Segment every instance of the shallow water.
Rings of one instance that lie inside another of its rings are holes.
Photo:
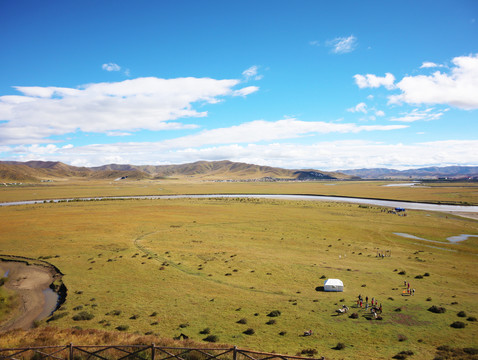
[[[153,200],[191,198],[247,198],[266,199],[289,200],[321,201],[354,203],[388,207],[401,207],[406,209],[415,210],[458,212],[469,212],[478,213],[478,206],[449,205],[399,201],[371,199],[333,196],[309,195],[289,195],[279,194],[275,195],[265,194],[210,194],[206,195],[167,195],[145,196],[129,196],[107,197],[98,197],[70,199],[34,200],[28,201],[8,202],[0,203],[0,206],[11,206],[18,205],[39,204],[47,202],[73,201],[78,200],[82,201],[97,200],[106,200],[149,199]]]
[[[381,186],[388,187],[411,187],[420,183],[399,183],[397,184],[389,184],[383,185]]]
[[[58,304],[59,297],[58,294],[48,287],[47,289],[43,290],[43,291],[45,302],[42,312],[40,313],[36,319],[37,320],[41,320],[49,316],[55,311]]]
[[[478,235],[462,234],[459,235],[450,237],[447,238],[448,241],[455,243],[461,241],[467,240],[470,237],[478,237]]]
[[[448,244],[445,242],[438,241],[434,240],[431,240],[415,236],[410,234],[404,233],[392,233],[399,236],[416,240],[418,240],[430,242],[441,244]]]

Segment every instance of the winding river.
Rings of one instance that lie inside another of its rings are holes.
[[[278,194],[274,195],[268,194],[206,194],[204,195],[163,195],[141,196],[98,197],[62,199],[35,200],[11,202],[6,202],[0,203],[0,206],[11,206],[20,205],[39,204],[47,202],[81,201],[100,200],[154,199],[159,199],[202,198],[246,198],[267,199],[290,200],[325,201],[332,202],[342,202],[371,205],[389,207],[393,208],[398,207],[413,210],[417,210],[464,213],[478,213],[478,206],[451,205],[413,202],[363,198],[332,196],[310,195],[294,195]]]

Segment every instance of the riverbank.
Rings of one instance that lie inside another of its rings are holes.
[[[61,274],[52,266],[35,264],[29,264],[26,260],[15,261],[11,259],[6,261],[0,257],[0,274],[4,274],[8,272],[8,279],[4,285],[6,289],[12,290],[18,297],[19,304],[10,317],[4,320],[0,325],[0,331],[6,331],[14,329],[28,329],[32,328],[34,323],[45,311],[45,305],[49,306],[53,312],[58,304],[46,304],[44,292],[49,290],[52,283],[61,278]]]

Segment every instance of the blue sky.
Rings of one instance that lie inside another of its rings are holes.
[[[454,165],[478,165],[478,1],[473,1],[123,1],[0,1],[0,160],[53,160],[79,166],[93,166],[112,163],[149,164],[178,164],[204,160],[228,160],[296,169],[303,168],[330,170],[370,167],[408,168]]]

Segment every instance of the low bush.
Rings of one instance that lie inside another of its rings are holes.
[[[128,325],[120,325],[116,327],[116,330],[121,331],[126,331],[130,328],[129,327]]]
[[[239,324],[247,324],[247,319],[243,318],[242,318],[236,322]]]
[[[358,313],[352,313],[349,317],[353,319],[358,319],[359,317]]]
[[[414,353],[414,352],[410,350],[405,350],[407,351],[401,351],[401,352],[397,354],[392,357],[393,359],[397,359],[401,360],[405,359],[409,356],[413,355]]]
[[[277,317],[281,315],[281,312],[278,310],[273,310],[275,311],[271,311],[267,316],[272,317]]]
[[[218,336],[214,335],[209,335],[203,339],[203,341],[210,342],[217,342],[219,340]]]
[[[332,349],[338,350],[342,350],[347,346],[344,343],[340,342]]]
[[[477,321],[477,318],[472,316],[471,316],[467,318],[467,321],[471,321],[472,322]]]
[[[450,326],[453,328],[465,328],[466,324],[460,321],[455,321],[457,322],[453,322]]]
[[[402,334],[399,334],[397,337],[399,342],[402,342],[408,340],[407,336]]]
[[[416,278],[414,279],[423,279],[423,275],[418,275],[414,277]]]
[[[434,305],[427,310],[434,313],[445,313],[446,311],[447,310],[443,307],[441,307]]]
[[[83,311],[79,313],[75,315],[74,315],[72,319],[75,321],[90,320],[94,318],[94,314],[84,311]]]
[[[465,312],[463,311],[459,311],[457,314],[458,317],[466,317],[467,316]]]
[[[49,322],[57,320],[64,317],[68,315],[68,312],[59,312],[61,313],[56,313],[52,315],[48,320],[47,318],[47,322]]]
[[[248,328],[248,329],[243,332],[243,333],[247,335],[251,335],[255,334],[255,330],[251,328]]]
[[[478,355],[478,348],[464,348],[463,351],[468,354],[471,355]]]
[[[278,335],[283,336],[287,334],[287,332],[286,331],[282,331],[278,333],[280,334]]]
[[[139,315],[135,314],[133,315],[128,319],[130,319],[134,320],[139,318]]]
[[[272,325],[276,324],[276,320],[272,319],[266,322],[267,325]]]
[[[398,273],[400,275],[406,275],[406,271],[403,270]]]
[[[310,348],[308,349],[303,349],[300,353],[300,355],[305,355],[310,357],[314,357],[313,356],[318,354],[318,351],[316,349]]]
[[[74,311],[78,311],[83,309],[83,305],[80,305],[73,308]]]
[[[210,328],[206,328],[202,330],[199,332],[199,333],[203,335],[207,335],[210,334]]]

